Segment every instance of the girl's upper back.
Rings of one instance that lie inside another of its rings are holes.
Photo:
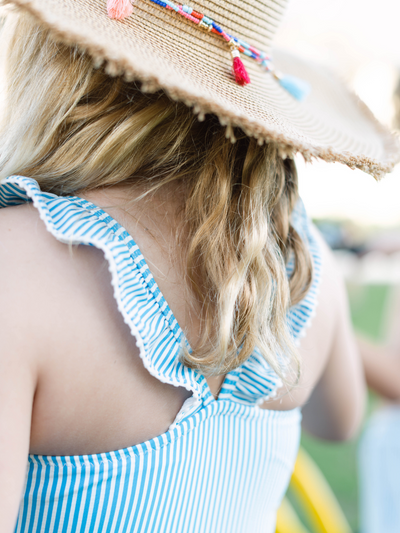
[[[241,366],[227,374],[216,402],[204,376],[178,362],[184,336],[179,323],[157,284],[171,296],[171,305],[193,335],[196,326],[181,306],[179,277],[164,255],[153,250],[144,228],[136,231],[151,261],[151,270],[134,240],[109,214],[86,200],[74,197],[62,198],[40,191],[34,180],[12,176],[1,185],[2,206],[17,204],[32,200],[36,210],[30,204],[6,209],[10,240],[1,236],[4,250],[12,246],[13,258],[4,263],[16,272],[8,272],[10,299],[19,311],[9,313],[27,326],[17,345],[12,335],[13,351],[36,376],[37,382],[24,393],[34,395],[30,451],[41,455],[30,455],[27,483],[18,521],[18,531],[111,531],[115,526],[117,531],[273,531],[275,510],[285,490],[298,446],[300,416],[298,410],[280,411],[261,410],[256,406],[275,393],[281,381],[257,352]],[[314,260],[315,278],[307,297],[290,311],[288,317],[294,337],[299,337],[313,313],[319,276],[319,251],[300,205],[292,221],[309,246]],[[10,323],[10,330],[19,325]]]

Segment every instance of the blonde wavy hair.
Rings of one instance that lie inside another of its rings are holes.
[[[184,104],[172,101],[163,93],[143,94],[135,83],[108,76],[102,68],[95,68],[90,57],[78,49],[59,43],[29,15],[19,13],[9,41],[7,74],[8,100],[0,137],[0,179],[12,174],[26,175],[37,180],[42,190],[62,195],[124,183],[146,183],[152,191],[175,179],[183,183],[187,200],[183,208],[185,257],[188,280],[202,310],[200,336],[191,353],[182,350],[183,363],[209,376],[226,373],[240,365],[257,349],[280,376],[284,374],[284,366],[296,360],[296,351],[286,325],[287,308],[303,298],[311,283],[312,269],[307,248],[290,222],[291,213],[298,198],[296,169],[293,160],[281,158],[275,144],[258,145],[256,141],[235,128],[236,143],[232,143],[216,116],[208,115],[200,122]],[[288,281],[285,264],[291,255],[296,268]]]

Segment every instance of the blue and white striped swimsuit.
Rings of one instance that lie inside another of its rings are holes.
[[[276,375],[257,351],[240,367],[227,375],[217,401],[213,397],[203,376],[181,364],[178,359],[183,333],[155,282],[139,249],[129,234],[104,211],[87,201],[76,197],[61,197],[41,192],[35,180],[13,175],[0,184],[0,208],[32,201],[50,233],[62,243],[91,245],[102,249],[109,264],[115,296],[120,311],[136,340],[144,365],[152,375],[164,382],[183,387],[193,392],[167,432],[141,444],[112,452],[79,456],[29,456],[26,483],[16,528],[17,533],[268,533],[274,532],[276,512],[287,487],[298,449],[301,417],[300,410],[278,411],[262,410],[257,405],[273,395],[280,384]],[[295,338],[300,338],[314,311],[320,271],[320,255],[301,202],[293,215],[293,224],[309,246],[314,262],[314,281],[305,299],[288,312],[288,322]]]

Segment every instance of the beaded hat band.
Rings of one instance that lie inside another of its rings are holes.
[[[119,0],[2,0],[7,3],[29,12],[45,27],[50,29],[55,39],[84,50],[94,58],[95,65],[104,64],[109,75],[122,75],[128,80],[139,80],[143,91],[163,90],[173,99],[189,105],[201,120],[207,112],[217,115],[228,136],[234,141],[234,128],[239,127],[248,135],[256,138],[259,143],[272,142],[277,144],[283,156],[300,152],[308,160],[314,157],[343,163],[353,168],[359,168],[378,178],[391,170],[400,157],[399,140],[374,119],[370,111],[334,76],[321,67],[287,53],[272,48],[274,36],[284,14],[287,0],[186,0],[189,5],[181,5],[172,0]],[[303,100],[307,84],[312,89]],[[300,87],[298,80],[304,80],[304,85]]]
[[[230,49],[233,61],[232,70],[236,83],[242,86],[246,85],[250,83],[250,79],[245,67],[240,58],[240,52],[254,60],[266,71],[271,73],[280,84],[284,88],[295,98],[300,101],[304,99],[308,94],[310,90],[309,85],[301,79],[279,73],[275,69],[270,57],[264,52],[260,51],[255,47],[250,45],[241,39],[233,36],[228,33],[216,22],[202,13],[197,12],[190,6],[176,4],[170,0],[148,0],[163,8],[177,13],[201,29],[215,34],[219,36],[226,42]],[[122,20],[132,15],[133,10],[131,0],[107,0],[107,9],[109,17],[118,20]]]

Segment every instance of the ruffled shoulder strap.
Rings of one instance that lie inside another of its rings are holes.
[[[42,192],[34,179],[18,176],[10,176],[0,183],[0,207],[20,204],[28,201],[32,201],[47,229],[58,241],[69,244],[82,244],[94,246],[102,250],[108,262],[115,298],[120,312],[136,340],[144,365],[153,376],[163,382],[183,387],[193,392],[194,398],[193,407],[210,396],[209,388],[204,377],[181,364],[179,360],[179,353],[185,340],[183,333],[158,287],[138,247],[131,237],[121,226],[102,210],[84,199],[73,197],[59,197],[53,194]]]
[[[321,276],[321,251],[318,243],[312,230],[312,223],[306,212],[303,202],[300,199],[297,203],[292,215],[292,224],[308,248],[311,256],[313,269],[313,279],[310,287],[304,299],[291,308],[288,313],[288,325],[295,340],[298,342],[301,337],[305,335],[306,330],[309,326],[314,316],[317,305],[319,288]],[[288,277],[292,274],[294,267],[293,258],[288,262],[287,269]]]
[[[232,399],[237,402],[248,405],[259,404],[274,397],[278,389],[282,386],[282,382],[274,371],[256,349],[249,359],[240,367],[228,375],[220,394],[220,398]],[[287,315],[288,327],[296,343],[298,343],[300,338],[305,335],[306,328],[310,325],[316,309],[321,273],[321,254],[319,245],[312,230],[312,224],[306,213],[303,203],[299,200],[292,214],[292,224],[310,251],[313,267],[313,277],[311,286],[304,299],[289,309]],[[290,276],[294,268],[294,262],[292,258],[287,265],[287,275]]]

